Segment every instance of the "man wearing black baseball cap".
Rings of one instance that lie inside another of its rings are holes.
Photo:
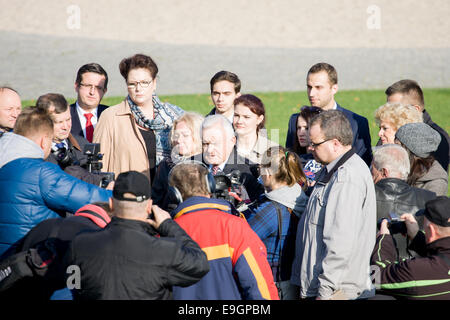
[[[70,264],[80,267],[81,281],[74,291],[74,299],[103,299],[112,300],[171,299],[171,286],[186,286],[196,283],[209,271],[209,265],[205,254],[195,242],[170,217],[169,213],[156,206],[152,206],[151,193],[151,187],[148,178],[141,173],[134,171],[120,173],[115,181],[113,196],[110,200],[110,205],[113,211],[113,216],[106,228],[98,232],[80,234],[73,240],[68,257]],[[148,218],[152,212],[154,217]]]
[[[387,227],[387,220],[383,220],[374,250],[371,259],[371,264],[375,269],[375,284],[380,293],[391,295],[403,299],[427,299],[450,300],[450,199],[445,196],[440,196],[427,202],[424,209],[417,212],[416,216],[424,216],[424,232],[420,231],[417,222],[412,214],[404,214],[400,217],[405,223],[408,237],[411,241],[409,249],[417,252],[421,257],[398,261],[394,243]]]

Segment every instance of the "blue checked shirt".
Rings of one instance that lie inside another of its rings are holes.
[[[290,276],[290,272],[294,256],[295,241],[298,219],[295,215],[290,213],[287,207],[278,203],[278,205],[281,210],[282,221],[281,236],[279,239],[278,216],[276,207],[271,200],[262,195],[256,204],[251,206],[244,214],[249,224],[265,245],[267,250],[267,259],[272,269],[275,281],[282,281],[289,280]],[[282,252],[282,263],[280,269],[280,252]]]

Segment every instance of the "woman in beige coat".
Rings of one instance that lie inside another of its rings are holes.
[[[131,57],[123,59],[119,65],[120,71],[126,82],[128,95],[122,102],[103,111],[94,132],[93,143],[100,143],[100,151],[103,155],[103,172],[114,172],[116,177],[122,172],[133,170],[145,174],[148,178],[152,179],[160,161],[166,157],[170,157],[171,150],[169,136],[173,121],[185,112],[178,107],[167,103],[162,103],[154,93],[156,88],[156,76],[159,70],[151,57],[141,54],[137,54]]]

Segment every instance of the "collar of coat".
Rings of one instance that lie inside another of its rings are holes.
[[[111,218],[111,222],[106,226],[106,228],[117,227],[123,228],[132,229],[140,231],[147,233],[151,235],[156,235],[158,234],[156,230],[148,223],[140,220],[127,219],[121,218],[115,216]]]
[[[232,214],[231,204],[224,200],[220,199],[210,198],[199,196],[194,196],[187,199],[183,202],[174,210],[172,215],[174,220],[184,214],[200,211],[213,209],[221,211],[227,213]]]
[[[355,150],[352,148],[344,154],[330,171],[325,174],[321,174],[321,175],[318,182],[322,183],[323,184],[327,184],[330,180],[333,175],[339,168],[341,166],[354,154],[355,154]],[[326,166],[325,165],[322,170],[326,170]]]

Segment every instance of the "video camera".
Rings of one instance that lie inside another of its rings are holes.
[[[378,220],[377,226],[378,230],[380,229],[382,220],[386,219],[387,221],[388,219],[388,227],[389,231],[392,235],[400,233],[401,234],[407,234],[407,230],[406,226],[405,221],[401,220],[399,216],[395,213],[390,212],[388,218],[382,218]]]
[[[239,170],[235,170],[228,174],[219,173],[214,176],[215,184],[215,192],[212,194],[213,198],[226,200],[232,204],[239,212],[241,207],[245,205],[243,198],[248,198],[248,196],[241,180],[241,173]]]
[[[68,148],[65,147],[57,149],[52,149],[52,153],[53,155],[56,159],[59,166],[64,170],[66,167],[74,165],[80,165],[80,163],[78,159],[74,153],[73,152],[72,148],[66,149]]]
[[[101,161],[104,155],[100,153],[100,143],[86,143],[83,149],[83,154],[87,156],[87,170],[91,173],[100,175],[102,177],[101,182],[101,187],[106,188],[110,182],[114,181],[115,177],[114,172],[101,172],[103,165]]]

